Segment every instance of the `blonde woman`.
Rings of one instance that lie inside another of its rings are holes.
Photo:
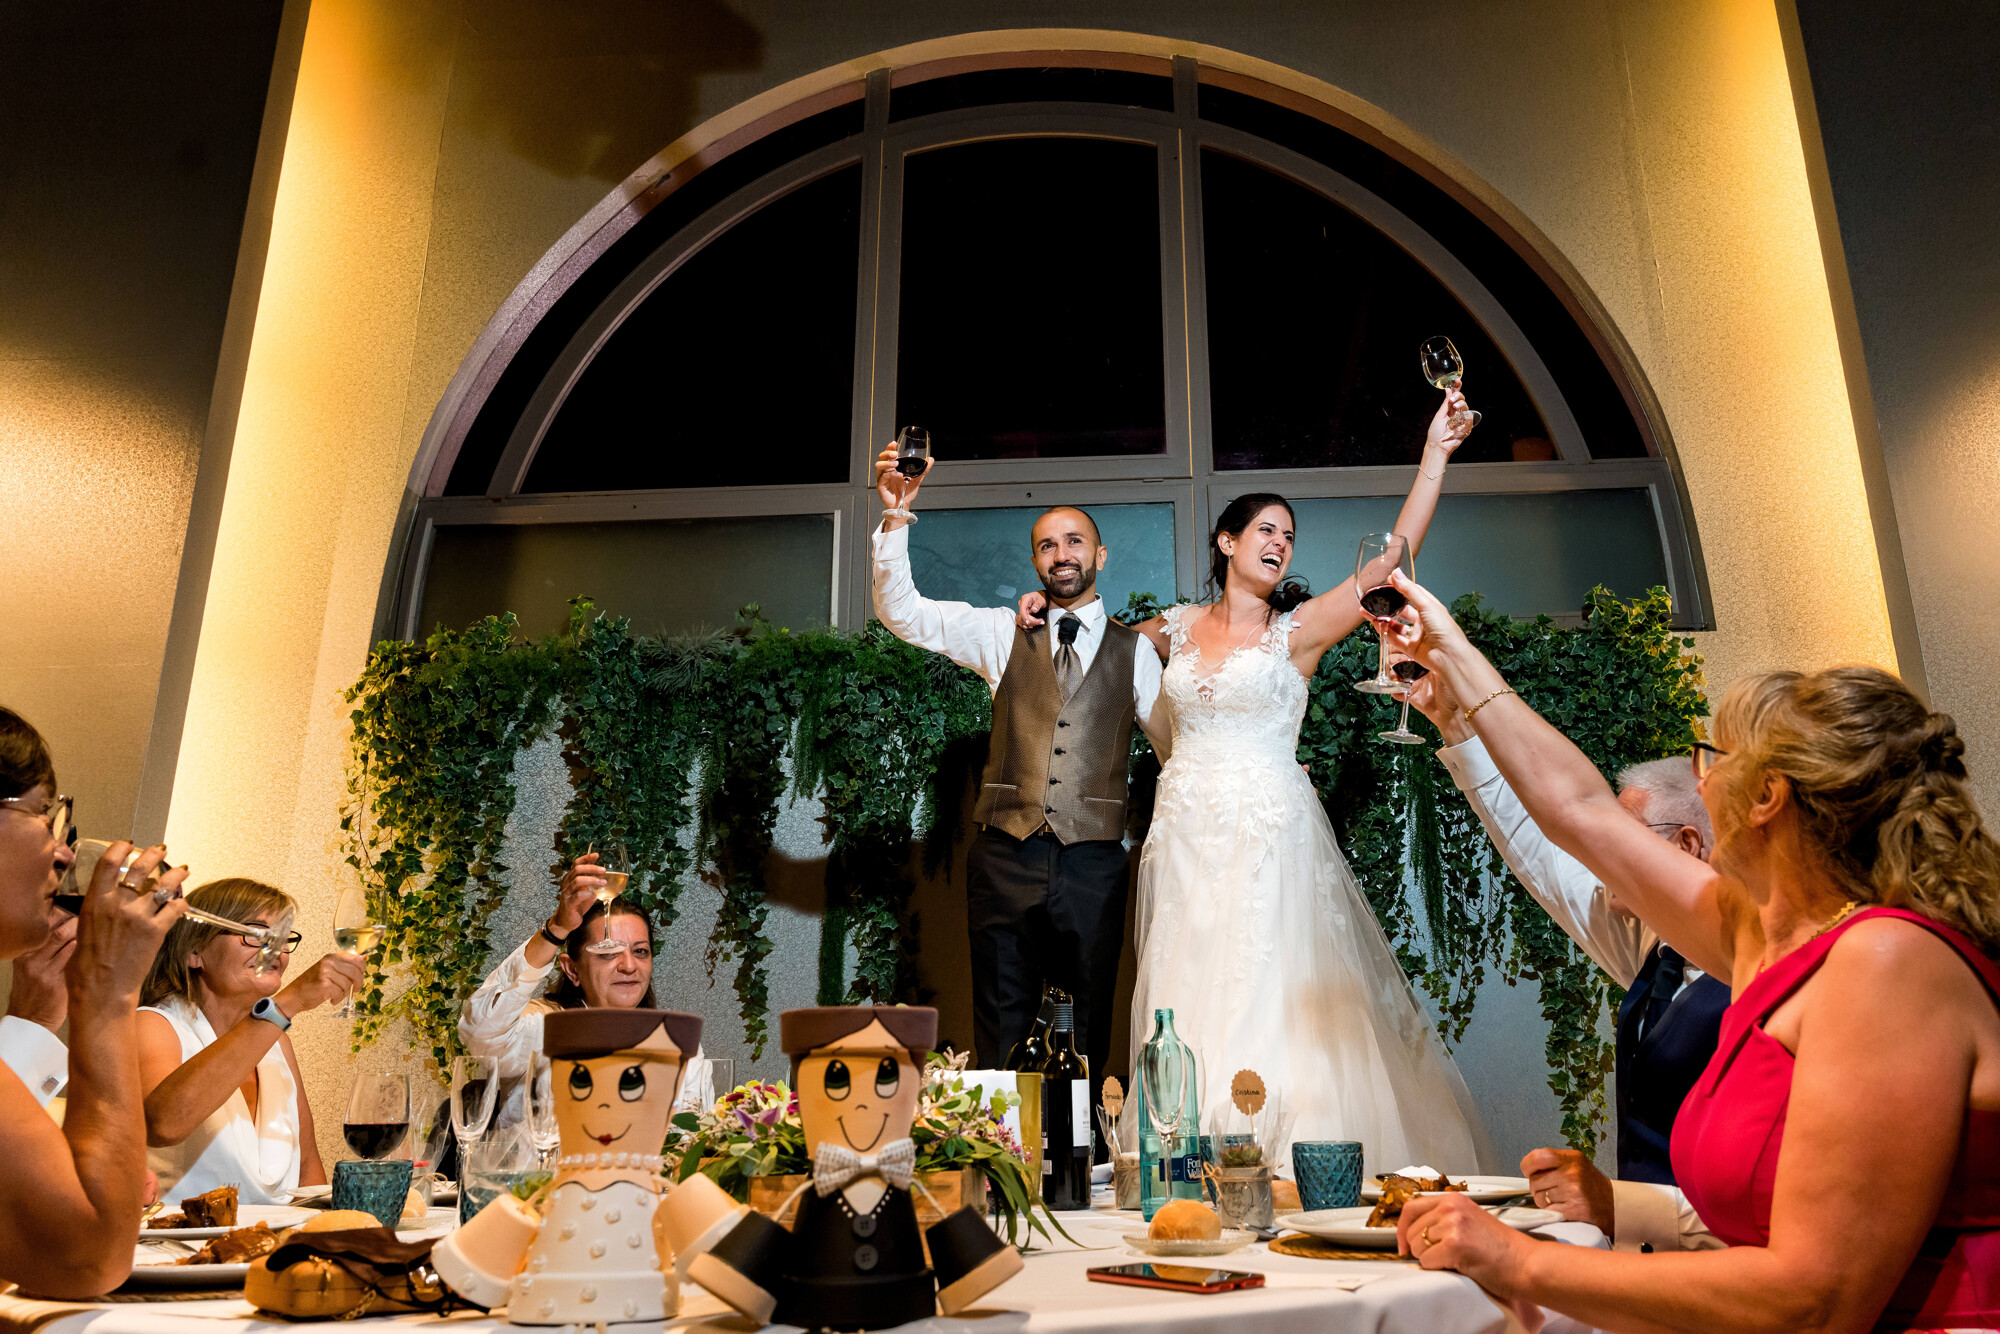
[[[178,1200],[235,1184],[242,1204],[282,1203],[295,1186],[326,1183],[295,1053],[286,1031],[298,1014],[343,997],[363,979],[362,958],[352,953],[327,954],[286,986],[283,967],[260,975],[251,968],[257,947],[243,937],[191,919],[176,921],[145,980],[140,1011],[140,1068],[151,1169],[158,1174],[161,1199]],[[247,925],[270,926],[293,904],[283,892],[252,879],[236,878],[210,882],[187,895],[191,904]],[[300,940],[294,932],[284,958]]]

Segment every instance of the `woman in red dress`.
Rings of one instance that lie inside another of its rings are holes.
[[[1660,839],[1626,813],[1588,759],[1523,703],[1425,590],[1401,582],[1418,619],[1393,634],[1460,706],[1542,830],[1599,875],[1616,902],[1643,918],[1695,964],[1733,986],[1717,1054],[1681,1111],[1671,1142],[1676,1172],[1694,1207],[1729,1250],[1633,1256],[1537,1242],[1503,1227],[1461,1197],[1424,1197],[1404,1211],[1398,1242],[1427,1268],[1456,1268],[1509,1302],[1544,1306],[1610,1331],[1839,1331],[2000,1328],[2000,967],[2000,846],[1981,828],[1952,719],[1930,711],[1891,674],[1868,666],[1749,677],[1728,691],[1716,715],[1716,743],[1693,756],[1718,843],[1708,866]]]

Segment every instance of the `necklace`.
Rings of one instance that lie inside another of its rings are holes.
[[[1818,927],[1805,941],[1784,953],[1789,954],[1824,935],[1865,905],[1859,900],[1849,900],[1844,907]],[[1760,962],[1758,970],[1760,977],[1769,965],[1769,961]]]

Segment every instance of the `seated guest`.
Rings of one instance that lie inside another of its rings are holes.
[[[259,974],[251,967],[259,946],[241,936],[191,918],[175,924],[146,978],[141,1014],[140,1075],[145,1095],[146,1135],[162,1198],[175,1201],[234,1184],[242,1204],[284,1203],[291,1188],[327,1182],[293,1046],[286,1031],[295,1017],[324,1003],[342,1001],[363,978],[363,958],[353,953],[328,953],[286,986],[283,967]],[[187,896],[196,907],[246,925],[270,926],[293,904],[283,892],[254,880],[234,877],[205,884]],[[294,932],[283,961],[300,938]]]
[[[1594,873],[1544,837],[1491,760],[1440,677],[1434,673],[1420,679],[1410,699],[1438,728],[1447,746],[1438,753],[1517,879],[1594,962],[1626,990],[1616,1026],[1616,1094],[1618,1181],[1607,1180],[1586,1155],[1574,1150],[1536,1149],[1521,1161],[1538,1204],[1600,1227],[1619,1249],[1642,1251],[1720,1246],[1675,1188],[1667,1144],[1680,1105],[1712,1057],[1730,990],[1686,961],[1635,916],[1614,904]],[[1711,825],[1685,756],[1633,765],[1619,774],[1619,804],[1640,824],[1689,854],[1707,860],[1712,843]]]
[[[100,860],[85,895],[67,976],[66,1012],[72,1023],[66,1120],[60,1128],[41,1109],[35,1095],[10,1069],[0,1076],[0,1277],[38,1295],[80,1299],[106,1292],[128,1277],[146,1186],[142,1094],[135,1077],[138,1049],[136,1007],[147,966],[185,906],[177,896],[186,869],[170,869],[149,883],[167,851],[116,842]],[[69,800],[58,796],[52,759],[38,732],[15,713],[0,707],[0,957],[18,959],[41,946],[50,931],[52,898],[69,863]]]
[[[1411,608],[1390,641],[1440,675],[1537,825],[1693,963],[1733,986],[1715,1057],[1683,1105],[1671,1139],[1676,1179],[1726,1250],[1640,1256],[1537,1243],[1460,1198],[1422,1197],[1404,1210],[1397,1240],[1427,1268],[1457,1268],[1508,1302],[1539,1304],[1605,1330],[1899,1330],[2000,1324],[2000,965],[2000,848],[1981,826],[1952,719],[1931,711],[1892,675],[1870,666],[1752,676],[1734,684],[1716,712],[1716,746],[1698,745],[1692,758],[1717,837],[1710,865],[1651,835],[1628,816],[1588,759],[1516,696],[1427,591],[1398,576]]]
[[[596,893],[608,883],[595,852],[576,859],[560,884],[555,915],[503,961],[464,1004],[458,1032],[468,1054],[493,1061],[500,1079],[517,1080],[526,1075],[531,1057],[542,1050],[543,1016],[554,1010],[576,1008],[656,1008],[652,988],[655,931],[643,909],[620,898],[597,904]],[[704,1109],[714,1102],[711,1067],[703,1054],[688,1061],[676,1109]],[[560,975],[545,997],[535,994],[560,963]]]

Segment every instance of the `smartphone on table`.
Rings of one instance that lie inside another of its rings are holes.
[[[1194,1266],[1137,1263],[1088,1269],[1088,1280],[1187,1292],[1220,1292],[1265,1286],[1265,1276],[1259,1272],[1221,1270]]]

